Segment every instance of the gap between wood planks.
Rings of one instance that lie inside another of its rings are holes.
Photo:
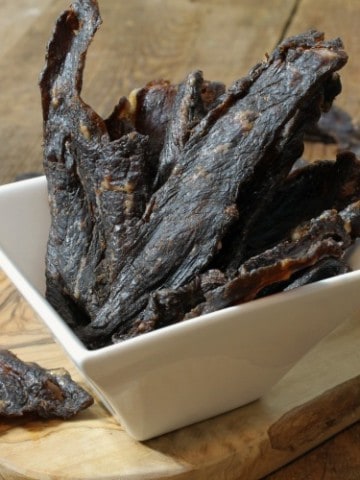
[[[275,45],[274,44],[275,49],[279,43],[280,44],[287,36],[287,34],[294,19],[296,15],[302,0],[295,0],[293,6],[281,32],[279,37]]]

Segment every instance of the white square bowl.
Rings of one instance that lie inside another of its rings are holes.
[[[45,176],[0,186],[0,266],[48,327],[56,341],[61,345],[104,403],[131,436],[138,440],[145,440],[241,406],[259,398],[266,392],[312,347],[339,324],[360,308],[360,270],[325,280],[284,293],[277,294],[161,329],[151,333],[94,351],[88,351],[44,298],[45,282],[44,278],[46,245],[50,220],[47,199],[47,188]],[[354,247],[351,261],[353,268],[360,268],[359,247]]]

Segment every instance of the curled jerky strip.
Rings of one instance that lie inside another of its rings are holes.
[[[244,262],[240,268],[237,276],[216,289],[205,294],[205,301],[193,309],[185,318],[188,318],[215,311],[228,306],[242,303],[254,299],[261,290],[270,285],[290,279],[294,273],[316,264],[324,258],[341,258],[345,250],[352,244],[351,229],[351,222],[356,223],[360,218],[360,203],[356,203],[342,214],[332,210],[323,212],[318,218],[314,219],[298,228],[293,232],[292,239],[280,243],[274,247]]]
[[[252,256],[274,245],[286,237],[291,230],[301,223],[317,216],[324,210],[333,208],[341,210],[351,203],[360,198],[360,162],[352,152],[347,151],[337,155],[336,161],[324,160],[315,162],[293,172],[274,192],[273,197],[258,216],[257,221],[247,233],[246,240],[246,257]]]

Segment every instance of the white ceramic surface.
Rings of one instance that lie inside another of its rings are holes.
[[[47,191],[45,177],[0,186],[0,265],[48,327],[57,340],[130,435],[139,440],[144,440],[227,411],[259,398],[275,383],[316,343],[360,307],[360,270],[287,292],[278,294],[181,323],[114,345],[95,351],[88,351],[43,297],[44,287],[44,259],[50,218],[47,206]],[[355,248],[352,258],[353,267],[360,267],[359,248]]]

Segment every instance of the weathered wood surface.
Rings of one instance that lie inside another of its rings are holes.
[[[360,427],[357,423],[276,473],[269,473],[358,420],[360,416],[359,373],[360,317],[344,325],[315,349],[261,401],[222,416],[145,443],[139,443],[130,439],[98,403],[71,422],[40,422],[35,419],[0,422],[0,479],[31,478],[78,479],[107,478],[247,479],[263,477],[273,480],[360,479]],[[351,58],[342,73],[343,91],[337,103],[349,111],[356,122],[360,120],[359,52],[360,44],[358,24],[360,4],[357,0],[331,0],[315,2],[311,0],[225,0],[131,0],[100,0],[103,24],[89,52],[84,87],[84,98],[103,115],[109,113],[118,97],[154,78],[164,77],[178,82],[193,68],[202,68],[207,78],[228,83],[242,75],[285,35],[294,34],[312,27],[325,31],[327,37],[341,36]],[[18,174],[41,170],[41,114],[37,79],[44,60],[44,49],[56,17],[68,4],[70,0],[1,0],[0,9],[0,183],[11,181]],[[34,360],[48,367],[65,366],[77,378],[77,372],[6,279],[0,278],[0,345],[12,349],[26,360]],[[306,151],[309,158],[333,157],[334,149],[312,144]],[[294,429],[298,433],[294,444]]]

